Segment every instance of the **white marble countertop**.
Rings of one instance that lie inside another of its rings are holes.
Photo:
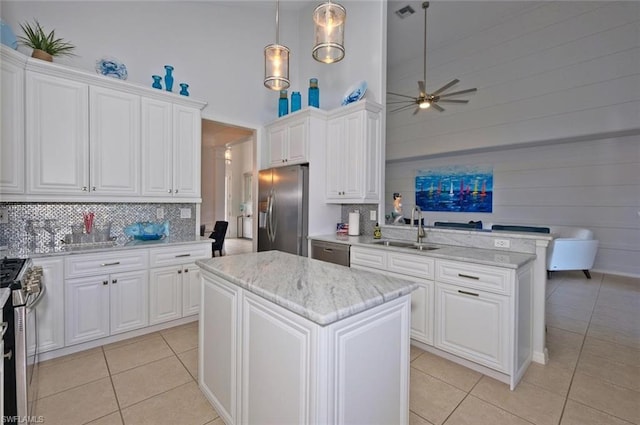
[[[30,251],[26,245],[23,249],[18,251],[0,250],[0,257],[21,258],[37,258],[57,256],[105,252],[111,252],[119,250],[132,249],[148,248],[170,246],[176,246],[197,243],[210,243],[213,241],[207,237],[195,236],[196,237],[180,238],[169,237],[161,240],[144,241],[132,240],[123,244],[87,244],[84,246],[68,246],[62,245],[62,246],[43,251]]]
[[[9,298],[11,294],[11,290],[8,288],[0,288],[0,308],[4,307],[5,304]]]
[[[318,240],[376,249],[401,252],[411,254],[422,255],[435,258],[468,262],[486,265],[496,266],[516,269],[531,261],[535,260],[536,256],[532,254],[467,247],[429,243],[424,244],[436,247],[439,249],[431,250],[419,250],[400,247],[396,247],[373,244],[373,242],[383,240],[393,240],[388,238],[384,238],[376,240],[369,236],[350,236],[346,239],[338,239],[335,234],[328,235],[308,236],[312,240]]]
[[[238,286],[287,309],[320,325],[324,326],[410,293],[419,286],[415,283],[375,273],[350,268],[277,251],[262,252],[212,258],[195,262],[201,269],[217,275]]]

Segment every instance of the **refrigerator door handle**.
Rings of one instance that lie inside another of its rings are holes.
[[[270,233],[271,234],[270,239],[272,243],[275,242],[276,234],[276,227],[277,221],[275,225],[274,222],[274,213],[276,200],[275,191],[272,190],[272,192],[270,198],[269,212],[268,217]]]

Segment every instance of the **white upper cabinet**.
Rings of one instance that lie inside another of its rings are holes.
[[[140,152],[140,96],[134,95],[124,92],[101,87],[90,87],[90,112],[89,117],[90,139],[90,171],[91,191],[101,194],[116,195],[137,195],[140,191],[139,164]]]
[[[138,201],[142,195],[147,201],[166,202],[200,201],[201,109],[207,104],[190,98],[25,57],[18,53],[7,53],[3,47],[2,76],[2,170],[0,174],[0,192],[8,201],[83,201],[117,202]],[[6,55],[24,58],[22,65],[4,59]],[[25,140],[26,151],[22,150],[22,136]]]
[[[283,118],[275,123],[267,127],[268,147],[268,165],[274,167],[304,163],[309,162],[309,115],[307,111],[302,111],[290,117]]]
[[[88,157],[89,121],[88,94],[89,88],[87,84],[63,78],[27,71],[26,76],[26,132],[28,193],[37,194],[81,194],[89,191],[89,168]]]
[[[0,121],[0,193],[10,193],[19,194],[24,193],[25,188],[24,179],[24,66],[26,59],[2,44],[0,52],[0,79],[1,83],[0,90]]]
[[[326,145],[326,203],[380,203],[382,158],[381,131],[381,105],[365,100],[330,112],[329,116]]]

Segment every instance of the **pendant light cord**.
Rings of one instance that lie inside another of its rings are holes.
[[[423,2],[422,6],[425,11],[424,16],[424,37],[423,60],[423,74],[425,94],[426,96],[426,64],[427,42],[427,9],[429,6],[429,2]]]
[[[276,45],[279,45],[279,0],[277,0],[276,3]]]

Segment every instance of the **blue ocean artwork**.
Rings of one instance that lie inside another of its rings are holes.
[[[493,187],[493,168],[489,166],[447,166],[419,171],[415,179],[415,188],[416,204],[424,211],[457,212],[471,212],[492,213]]]
[[[126,67],[123,63],[116,59],[111,57],[105,57],[96,61],[96,72],[105,76],[116,78],[122,80],[126,80],[128,76],[128,72]]]

